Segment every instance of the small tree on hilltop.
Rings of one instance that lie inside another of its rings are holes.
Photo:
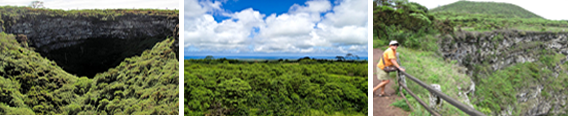
[[[41,1],[39,1],[35,0],[37,1],[32,1],[31,5],[29,5],[33,8],[45,8],[43,4],[45,2]]]

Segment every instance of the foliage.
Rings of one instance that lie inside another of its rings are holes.
[[[170,47],[174,41],[173,39],[167,39],[157,44],[150,50],[145,51],[142,55],[129,58],[123,61],[120,65],[105,72],[98,74],[92,79],[85,77],[79,78],[64,71],[54,62],[42,57],[31,48],[25,48],[14,39],[14,35],[9,35],[4,33],[0,33],[0,79],[0,110],[0,114],[106,114],[178,114],[178,76],[178,62]]]
[[[431,14],[435,15],[437,18],[451,20],[457,27],[455,28],[471,31],[486,31],[498,29],[514,29],[536,31],[563,31],[568,28],[568,21],[563,21],[547,20],[537,15],[518,6],[508,3],[486,2],[459,1],[454,3],[438,7],[431,10]]]
[[[380,0],[374,2],[376,6],[373,6],[373,28],[374,47],[382,46],[383,45],[388,45],[389,40],[398,40],[401,45],[406,46],[412,48],[418,48],[428,50],[432,50],[434,49],[424,46],[430,46],[435,45],[435,41],[430,40],[422,38],[424,36],[431,33],[441,32],[444,33],[451,32],[452,27],[448,32],[448,25],[452,24],[442,21],[436,20],[435,16],[429,13],[427,8],[417,3],[411,2],[405,0],[393,1],[386,1]],[[430,42],[422,42],[425,40]]]
[[[32,8],[46,8],[43,6],[44,2],[43,1],[39,1],[35,0],[37,1],[32,1],[31,5],[29,6]]]
[[[410,111],[410,108],[404,99],[400,99],[398,100],[392,104],[390,105],[397,107],[398,107],[406,111]]]
[[[401,61],[400,65],[405,68],[407,73],[415,77],[423,82],[427,84],[438,84],[441,86],[442,92],[451,97],[462,102],[463,98],[458,95],[460,90],[456,87],[467,88],[472,84],[470,80],[471,77],[467,75],[463,72],[464,68],[460,67],[456,64],[451,62],[444,61],[441,56],[437,55],[435,52],[410,49],[405,47],[398,47],[397,52],[401,54],[399,57]],[[429,104],[428,95],[431,93],[413,81],[407,79],[407,87],[414,93],[423,101]],[[406,91],[402,91],[406,94],[406,98],[409,100],[409,104],[413,109],[410,115],[429,115],[429,112],[420,105],[415,98],[406,93]],[[451,116],[456,115],[466,115],[465,113],[449,104],[445,103],[443,104],[438,113],[442,115],[447,115]],[[395,76],[395,74],[391,72],[391,76]],[[383,46],[385,49],[387,48]]]
[[[185,115],[309,115],[367,115],[367,61],[357,62],[318,61],[310,59],[306,59],[298,61],[271,61],[264,63],[260,63],[241,61],[235,61],[222,58],[220,59],[193,59],[184,61],[185,69],[184,76],[185,84],[184,107]],[[303,63],[307,61],[311,63]]]
[[[477,109],[481,111],[487,111],[484,113],[491,113],[498,112],[510,106],[522,106],[516,108],[514,112],[527,110],[531,107],[524,105],[528,103],[516,102],[518,93],[522,92],[522,88],[533,87],[538,86],[537,83],[545,83],[540,95],[546,98],[550,97],[550,93],[561,93],[566,90],[564,82],[568,82],[568,75],[562,74],[558,75],[558,77],[554,78],[554,69],[549,68],[558,66],[561,67],[558,71],[567,72],[568,63],[562,64],[555,64],[561,61],[565,56],[561,54],[556,53],[552,54],[543,54],[540,59],[541,62],[534,62],[518,63],[503,69],[494,72],[490,70],[489,66],[480,65],[477,69],[473,71],[482,74],[477,77],[481,78],[478,83],[484,86],[478,86],[475,93],[476,97],[475,98]],[[550,99],[551,101],[555,101],[555,99]],[[485,109],[492,109],[490,110],[483,110]]]
[[[480,14],[489,14],[494,15],[498,17],[505,18],[538,18],[542,19],[543,18],[523,8],[516,5],[507,3],[491,2],[484,2],[462,1],[458,1],[456,2],[442,6],[431,9],[431,12],[435,12],[450,11],[456,13]]]

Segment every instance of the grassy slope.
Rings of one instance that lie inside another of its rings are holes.
[[[453,62],[444,61],[441,57],[437,55],[433,52],[415,50],[402,47],[397,50],[398,53],[400,53],[401,65],[406,68],[408,74],[410,74],[422,81],[428,84],[437,84],[441,85],[441,88],[444,93],[457,100],[462,101],[466,99],[457,96],[459,91],[457,87],[464,89],[471,85],[470,77],[464,73],[464,68],[459,66]],[[408,88],[412,90],[421,100],[429,104],[428,97],[429,92],[413,81],[407,79],[407,84]],[[414,109],[411,115],[429,115],[428,111],[427,111],[411,96],[407,94],[407,98],[411,104],[410,104]],[[441,107],[441,111],[438,112],[443,115],[466,115],[458,109],[447,103]],[[391,72],[391,76],[395,76],[395,74]],[[379,47],[385,49],[388,47]]]
[[[367,63],[353,63],[335,62],[307,64],[305,62],[295,63],[215,63],[207,64],[192,62],[185,60],[185,98],[184,102],[185,106],[185,115],[221,115],[223,114],[234,115],[367,115]]]
[[[501,108],[507,108],[511,106],[517,106],[513,111],[513,115],[518,115],[532,108],[531,103],[538,102],[533,100],[521,103],[517,103],[517,94],[520,92],[526,92],[527,90],[522,88],[532,87],[536,89],[537,83],[545,83],[542,90],[539,95],[550,101],[556,101],[550,94],[558,94],[566,91],[564,82],[568,82],[568,75],[565,74],[568,70],[568,62],[561,64],[556,64],[561,60],[567,57],[565,55],[552,53],[541,56],[540,61],[544,62],[522,63],[516,64],[495,72],[491,71],[490,66],[478,65],[476,69],[470,69],[480,73],[478,78],[484,78],[476,83],[476,91],[469,95],[470,102],[477,110],[487,114],[492,114],[500,111]],[[434,52],[416,50],[404,48],[400,48],[398,51],[401,55],[401,64],[406,68],[408,73],[429,84],[440,84],[444,93],[455,99],[462,101],[464,97],[458,97],[458,87],[463,89],[469,86],[472,78],[464,73],[464,68],[459,66],[453,61],[444,61],[441,56],[436,55]],[[406,80],[410,89],[428,104],[428,96],[429,92],[412,81]],[[458,109],[446,103],[439,112],[443,115],[466,115]],[[409,95],[407,97],[410,101],[411,105],[415,110],[411,115],[425,115],[430,114]],[[553,69],[548,69],[554,66],[558,66],[561,72],[556,78],[553,73]]]
[[[92,79],[84,77],[77,77],[66,72],[59,67],[54,62],[44,58],[29,48],[24,48],[15,40],[13,35],[0,33],[0,50],[2,54],[0,58],[0,103],[0,114],[178,114],[178,62],[175,55],[169,47],[173,41],[172,39],[167,39],[154,46],[152,50],[147,50],[140,56],[128,58],[118,66],[104,73],[98,74]]]
[[[450,4],[434,8],[435,9],[429,10],[432,12],[452,12],[461,13],[478,14],[482,14],[499,15],[503,17],[512,18],[543,18],[523,8],[516,5],[507,3],[489,2],[479,2],[463,1],[459,1]]]
[[[548,31],[559,32],[568,30],[568,21],[564,21],[548,20],[541,17],[516,5],[507,3],[487,2],[458,1],[454,3],[438,7],[430,10],[437,18],[442,20],[449,19],[457,26],[463,30],[468,31],[489,31],[499,29],[514,29],[532,31]]]

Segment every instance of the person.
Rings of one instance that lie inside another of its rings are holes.
[[[398,48],[399,44],[397,41],[391,41],[389,44],[389,48],[384,51],[383,56],[379,61],[377,65],[377,78],[382,81],[378,86],[373,89],[373,94],[376,90],[381,89],[381,94],[380,92],[379,96],[384,96],[385,94],[384,90],[386,85],[390,82],[388,73],[385,68],[394,69],[394,67],[400,71],[405,71],[405,69],[401,67],[400,66],[396,61],[396,49]]]

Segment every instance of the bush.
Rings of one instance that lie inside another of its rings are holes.
[[[393,106],[398,107],[406,111],[410,111],[410,108],[404,99],[400,99],[398,100],[392,104],[390,105]]]

